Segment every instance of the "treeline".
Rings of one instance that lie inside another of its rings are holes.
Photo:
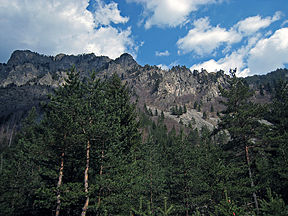
[[[159,114],[156,122],[145,112],[136,113],[135,104],[131,103],[129,89],[121,84],[120,79],[115,75],[104,80],[97,79],[93,76],[81,82],[78,74],[73,69],[64,87],[60,88],[51,96],[50,101],[44,108],[45,114],[40,118],[33,110],[25,122],[22,130],[13,146],[2,152],[0,188],[0,215],[156,215],[276,215],[288,215],[287,205],[288,199],[288,82],[278,83],[273,103],[268,105],[254,104],[251,100],[253,93],[245,82],[235,76],[235,70],[232,74],[228,89],[220,89],[226,109],[220,115],[221,121],[213,133],[206,128],[199,130],[191,128],[189,134],[182,130],[178,131],[174,128],[168,131],[165,125],[165,116]]]

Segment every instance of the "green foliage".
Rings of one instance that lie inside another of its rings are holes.
[[[263,87],[260,83],[259,90],[259,92],[261,96],[264,96],[264,92]]]
[[[173,211],[173,205],[172,205],[168,207],[167,204],[167,199],[168,198],[164,197],[164,204],[163,208],[157,207],[158,211],[157,213],[152,210],[151,204],[148,200],[147,205],[148,206],[143,205],[143,197],[140,197],[139,201],[139,205],[138,209],[137,209],[133,207],[131,208],[132,212],[140,216],[152,216],[156,215],[165,216],[171,215],[171,214]]]
[[[185,104],[184,103],[183,109],[183,113],[187,113],[187,108]]]
[[[268,188],[267,191],[268,201],[264,200],[260,200],[260,208],[262,215],[267,216],[272,216],[276,215],[279,216],[283,216],[288,215],[288,206],[286,206],[283,200],[277,194],[273,196],[270,188]]]
[[[195,109],[197,109],[198,105],[197,101],[195,101],[193,107]]]
[[[164,112],[162,111],[161,110],[160,121],[163,121],[165,118]]]
[[[23,124],[23,129],[17,136],[16,143],[3,151],[3,168],[0,174],[0,215],[54,215],[58,197],[61,201],[60,215],[80,215],[87,195],[90,199],[87,215],[235,215],[268,215],[287,215],[288,161],[287,103],[287,82],[280,83],[276,89],[272,105],[262,106],[252,103],[251,97],[253,93],[243,79],[235,77],[236,70],[232,71],[228,89],[220,89],[226,108],[220,116],[221,121],[213,132],[204,127],[200,130],[192,129],[196,120],[192,118],[188,128],[183,129],[174,127],[169,131],[164,123],[164,112],[159,113],[155,111],[154,115],[159,117],[155,122],[151,111],[144,103],[144,112],[136,113],[134,104],[129,101],[131,93],[128,87],[122,84],[117,74],[100,81],[94,74],[82,80],[74,68],[69,74],[65,85],[54,92],[45,108],[44,115],[39,117],[33,109]],[[83,182],[85,169],[87,165],[87,146],[88,140],[90,144],[89,185],[86,193]],[[185,105],[172,107],[170,112],[178,116],[188,111]],[[255,204],[255,197],[259,200],[260,206],[258,213]],[[63,170],[62,182],[59,184],[61,166]],[[202,104],[195,102],[194,108],[199,109]],[[141,143],[139,125],[143,135]],[[215,110],[211,104],[210,112]],[[267,187],[272,189],[266,193]],[[264,122],[265,117],[270,123]]]
[[[211,113],[214,112],[214,107],[211,103],[210,111]]]
[[[4,164],[4,173],[7,178],[1,178],[0,190],[4,193],[3,208],[9,214],[32,214],[50,215],[55,209],[56,197],[60,196],[61,204],[60,215],[80,215],[86,195],[90,195],[90,200],[88,212],[101,212],[107,210],[113,214],[124,213],[129,213],[130,201],[126,195],[131,193],[131,186],[126,182],[131,182],[130,174],[132,170],[131,163],[134,151],[140,140],[137,117],[135,110],[135,105],[130,103],[129,89],[122,85],[119,77],[115,75],[104,81],[97,80],[93,74],[89,80],[81,81],[78,73],[73,69],[68,74],[68,78],[64,87],[57,89],[55,93],[51,98],[45,109],[45,114],[42,120],[38,123],[29,116],[28,120],[24,123],[24,129],[13,149],[12,154],[5,155],[9,163]],[[89,193],[85,192],[83,182],[86,163],[86,144],[88,140],[91,144],[89,179]],[[63,161],[63,177],[59,172],[61,161]],[[5,187],[11,187],[15,189],[5,192]],[[18,160],[12,160],[7,157],[11,155]],[[58,183],[61,177],[63,183]],[[118,190],[124,193],[118,194]]]
[[[185,105],[184,105],[182,109],[182,106],[179,106],[179,108],[176,104],[176,106],[174,106],[169,110],[171,111],[171,115],[177,115],[177,117],[178,117],[187,112],[187,109]]]
[[[202,118],[205,120],[207,119],[207,114],[204,110]]]
[[[151,93],[152,94],[158,91],[161,81],[159,78],[155,81],[155,82],[153,87]]]
[[[242,208],[236,205],[233,200],[232,200],[227,196],[227,192],[225,192],[225,200],[220,201],[220,202],[215,208],[215,215],[231,216],[232,215],[236,216],[237,215],[246,215],[245,210]],[[254,214],[250,212],[249,215],[256,215]]]
[[[167,197],[164,197],[164,207],[163,209],[159,207],[158,208],[161,214],[161,215],[166,216],[170,215],[173,211],[173,207],[174,208],[172,204],[169,208],[167,205],[168,205],[167,202]]]
[[[270,109],[267,113],[267,118],[272,124],[269,130],[266,134],[264,141],[265,147],[266,145],[265,151],[260,152],[266,156],[259,157],[257,167],[259,170],[259,181],[263,184],[263,188],[262,193],[265,193],[265,189],[268,187],[274,192],[278,194],[283,198],[286,203],[288,202],[288,192],[287,188],[288,172],[287,164],[288,154],[288,123],[288,114],[287,110],[288,106],[288,99],[287,95],[288,93],[287,82],[279,82],[276,86],[273,102],[270,106]]]

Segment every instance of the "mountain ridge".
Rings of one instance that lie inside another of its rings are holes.
[[[199,130],[202,126],[206,126],[211,129],[217,124],[218,119],[217,112],[222,110],[224,106],[219,103],[221,99],[219,91],[219,86],[225,87],[230,78],[222,71],[210,73],[203,69],[202,71],[192,71],[184,66],[175,66],[168,70],[163,70],[156,66],[147,65],[143,66],[139,65],[130,54],[125,53],[114,60],[104,56],[97,56],[94,54],[71,55],[59,54],[55,56],[46,56],[27,50],[16,50],[12,54],[7,63],[0,64],[0,107],[0,136],[6,138],[6,144],[14,130],[18,127],[20,121],[33,106],[39,107],[39,102],[46,102],[48,99],[47,95],[53,92],[53,89],[58,87],[64,84],[67,77],[67,72],[74,66],[83,78],[93,71],[94,71],[97,77],[104,78],[115,73],[119,75],[123,83],[125,83],[130,87],[134,97],[138,102],[138,108],[142,111],[145,104],[153,113],[156,109],[159,114],[162,110],[173,126],[181,123],[187,126],[191,121]],[[256,92],[255,100],[259,102],[266,102],[270,100],[271,93],[265,83],[265,76],[257,77],[245,78],[249,84]],[[172,115],[171,110],[174,107],[183,107],[186,106],[187,112],[180,115]],[[279,77],[288,73],[287,68],[277,72]],[[203,118],[205,112],[207,118]],[[262,92],[259,91],[261,86]]]

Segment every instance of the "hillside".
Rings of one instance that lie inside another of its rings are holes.
[[[77,56],[59,55],[55,57],[47,57],[28,51],[16,51],[12,56],[8,63],[0,65],[3,72],[1,80],[1,110],[0,193],[0,215],[125,215],[226,215],[288,215],[288,173],[287,166],[288,150],[287,146],[288,134],[288,82],[277,82],[277,77],[285,75],[286,69],[269,74],[268,78],[264,76],[243,79],[236,76],[236,70],[231,70],[231,75],[227,76],[222,71],[214,73],[191,71],[185,67],[178,66],[166,71],[154,66],[141,66],[127,53],[114,60],[104,57],[97,57],[92,54]],[[94,75],[88,75],[94,69]]]
[[[162,110],[166,117],[168,128],[178,124],[181,121],[184,125],[188,125],[192,120],[194,127],[200,128],[204,125],[211,129],[215,126],[218,120],[217,114],[223,107],[219,102],[220,99],[218,86],[226,87],[229,77],[222,71],[215,73],[209,73],[205,70],[192,72],[184,66],[177,66],[173,67],[169,70],[163,70],[155,66],[146,65],[142,66],[135,61],[131,55],[125,54],[114,60],[104,56],[96,56],[93,54],[86,54],[75,56],[71,55],[59,54],[55,56],[45,56],[28,50],[24,51],[17,51],[12,53],[11,57],[6,64],[0,64],[0,122],[1,146],[11,143],[15,130],[17,130],[20,121],[33,106],[39,107],[39,103],[47,101],[47,95],[53,92],[53,89],[64,84],[67,73],[74,65],[82,78],[87,76],[94,71],[99,78],[103,78],[108,77],[115,73],[119,75],[123,83],[127,83],[133,93],[134,97],[138,102],[138,107],[143,110],[144,105],[154,113],[156,109],[159,114]],[[271,90],[273,83],[280,78],[287,78],[288,69],[279,70],[266,75],[249,77],[245,78],[249,85],[256,90],[256,95],[254,99],[259,102],[266,102],[270,100]],[[180,115],[171,115],[171,109],[185,107],[188,111]],[[203,119],[204,111],[207,118]]]

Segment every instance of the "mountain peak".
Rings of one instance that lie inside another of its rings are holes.
[[[49,61],[49,57],[42,55],[39,54],[35,52],[33,52],[29,50],[17,50],[13,52],[10,58],[7,63],[9,65],[13,66],[21,64],[24,64],[26,62],[34,62],[35,60],[38,61],[41,59],[43,62],[44,58],[46,61]]]
[[[124,66],[125,67],[130,67],[134,65],[138,65],[137,63],[132,56],[133,55],[131,55],[127,53],[123,53],[119,58],[115,59],[115,62],[118,64],[120,64]]]

